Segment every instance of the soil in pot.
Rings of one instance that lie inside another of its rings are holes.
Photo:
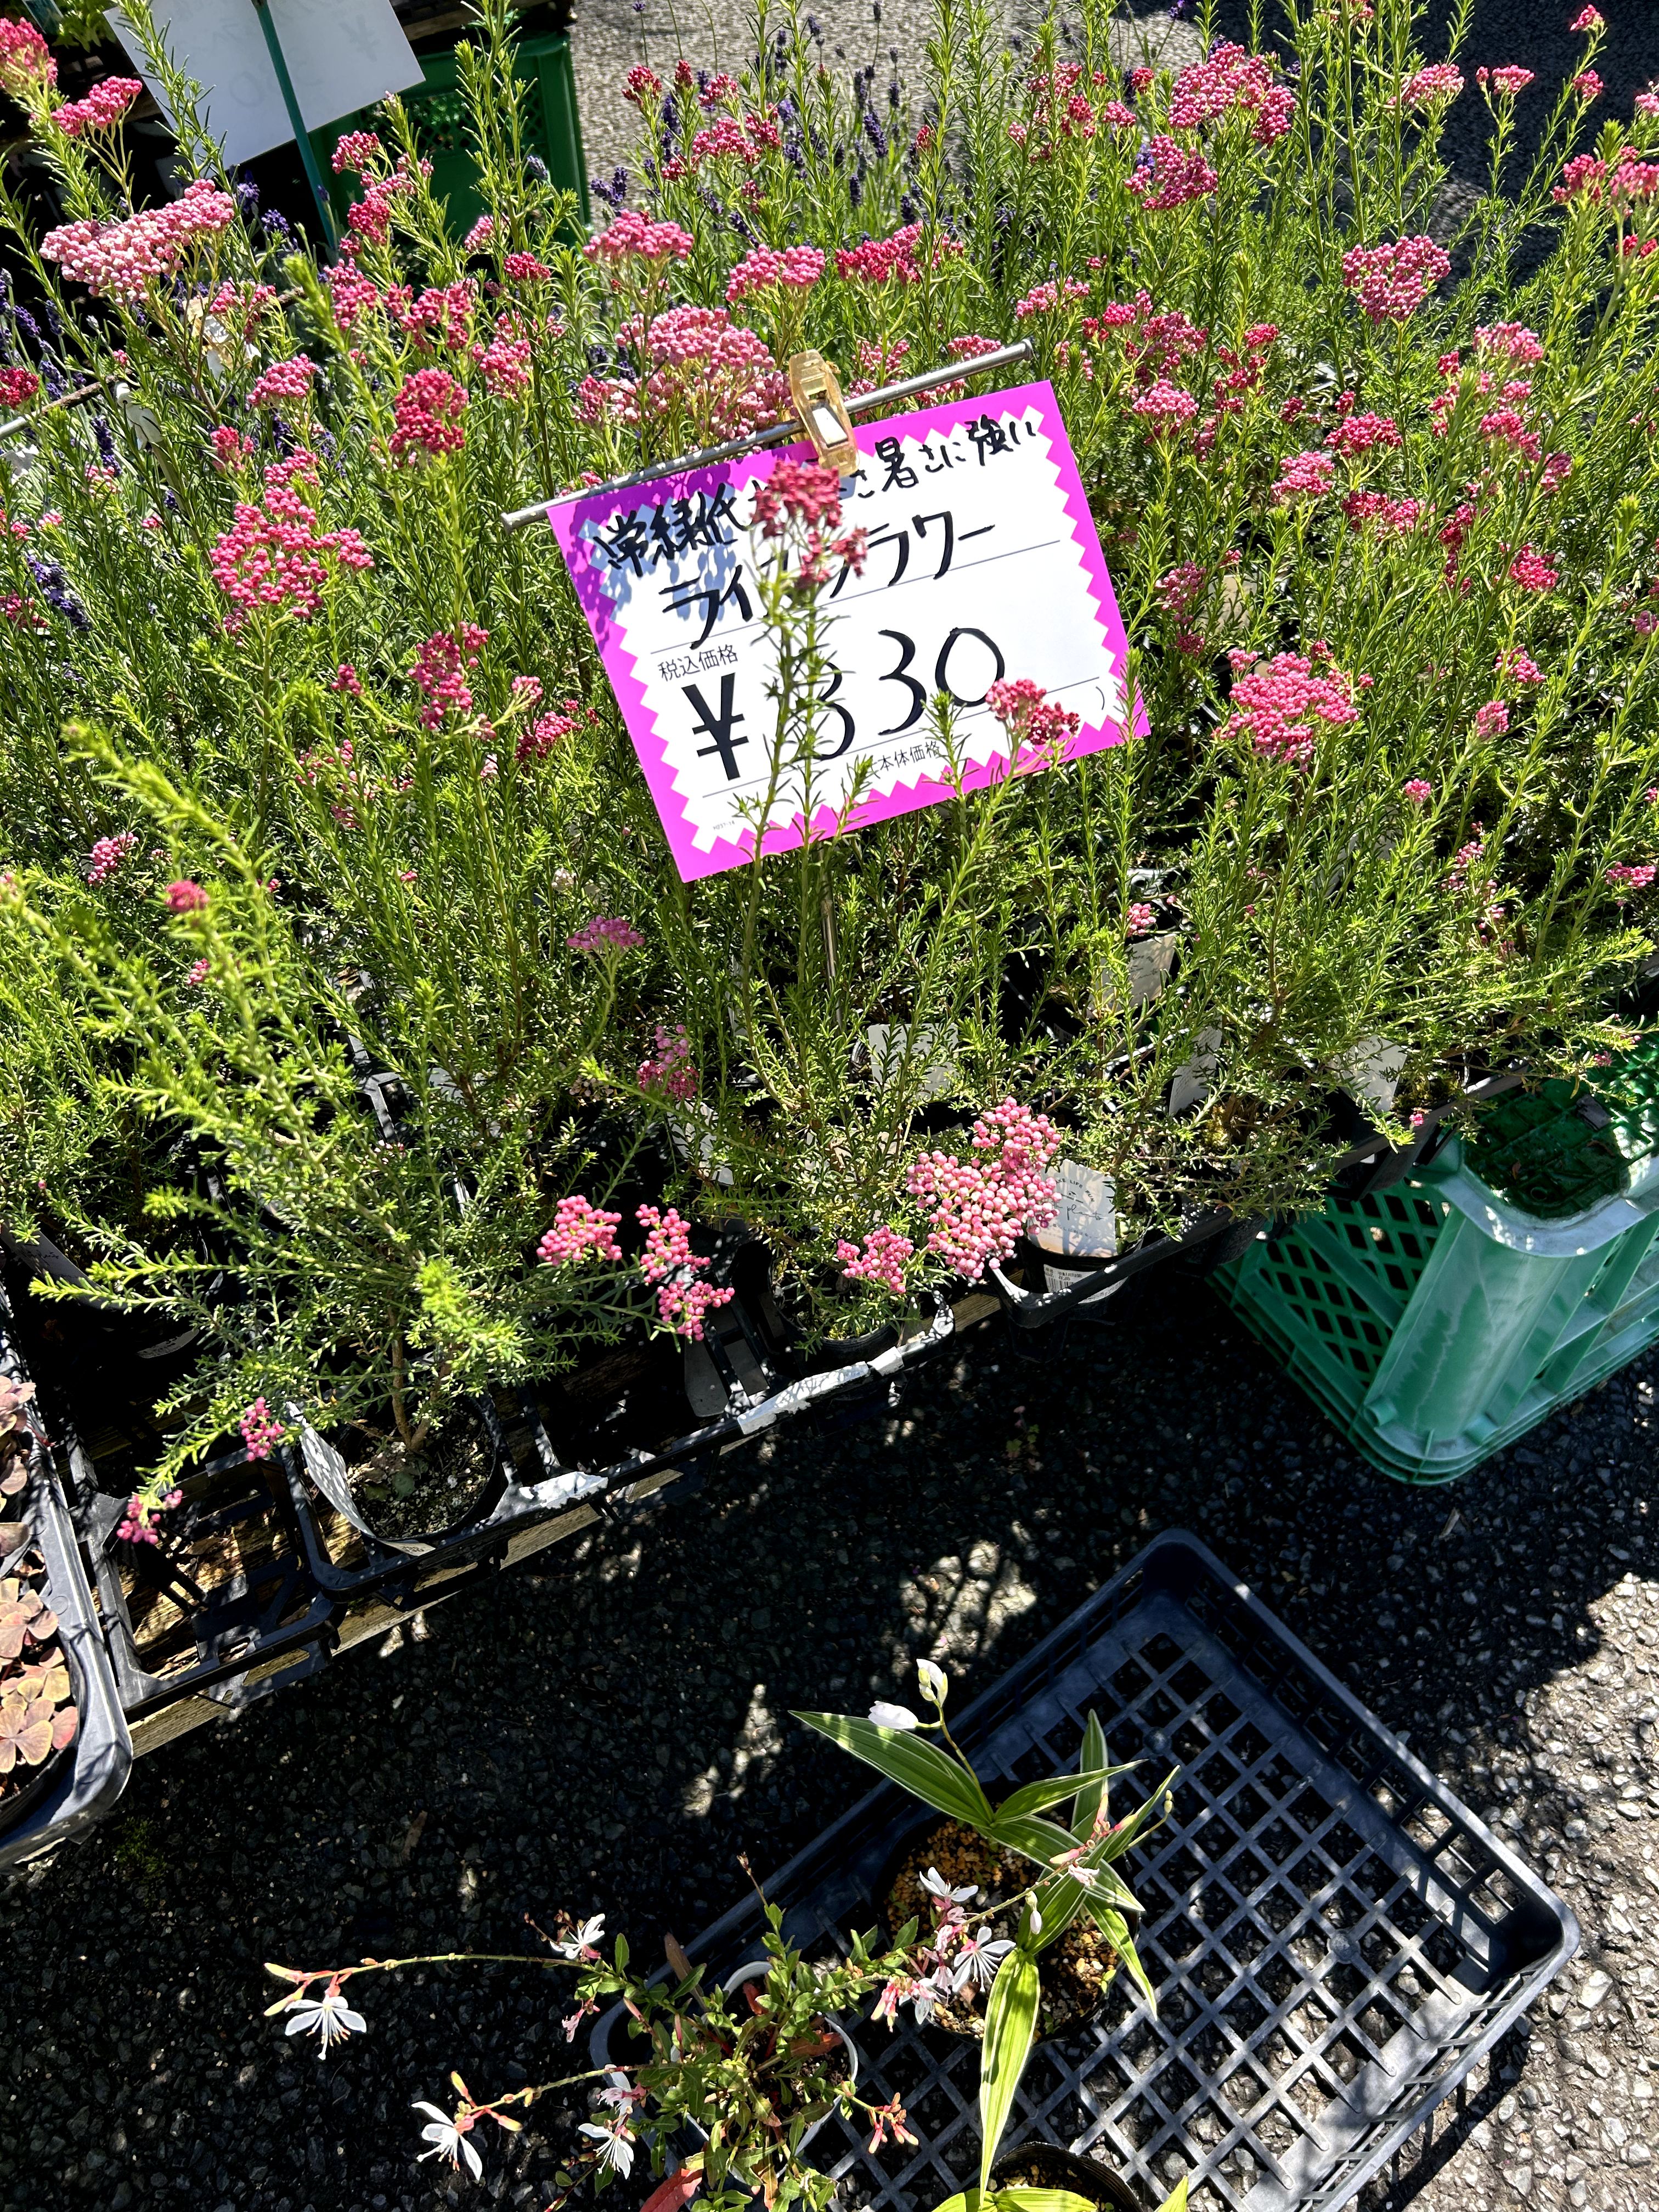
[[[334,1440],[348,1468],[351,1489],[362,1516],[378,1533],[398,1539],[428,1537],[470,1522],[479,1513],[499,1468],[500,1454],[486,1425],[471,1408],[460,1408],[410,1449],[389,1423],[385,1429],[356,1424],[341,1431]]]
[[[1066,2191],[1085,2197],[1102,2212],[1145,2212],[1144,2201],[1130,2184],[1093,2161],[1044,2142],[1031,2142],[1000,2155],[992,2172],[994,2188],[1026,2187]]]
[[[1042,1871],[1033,1863],[1012,1850],[995,1845],[963,1824],[945,1818],[905,1845],[878,1893],[878,1909],[890,1936],[911,1917],[923,1932],[934,1924],[932,1901],[921,1877],[932,1868],[953,1888],[976,1884],[981,1894],[967,1910],[973,1926],[989,1922],[996,1936],[1012,1938],[1016,1931],[1012,1906]],[[1119,1961],[1117,1952],[1090,1917],[1082,1914],[1041,1956],[1041,1996],[1036,2033],[1039,2041],[1066,2032],[1097,2010]],[[971,1984],[933,2011],[933,2021],[950,2033],[982,2038],[988,1991]]]

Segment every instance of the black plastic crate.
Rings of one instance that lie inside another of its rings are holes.
[[[1156,2023],[1120,1976],[1097,2020],[1033,2053],[1007,2140],[1044,2136],[1127,2175],[1155,2205],[1185,2169],[1200,2212],[1275,2212],[1341,2206],[1389,2164],[1540,1995],[1577,1948],[1574,1915],[1191,1535],[1166,1533],[952,1723],[990,1784],[1025,1782],[1073,1765],[1088,1709],[1099,1711],[1114,1762],[1143,1756],[1147,1787],[1177,1768],[1172,1820],[1122,1868],[1146,1912],[1139,1949],[1159,1996]],[[859,2045],[861,2094],[902,2099],[920,2145],[870,2155],[863,2136],[832,2118],[817,2163],[842,2179],[843,2203],[924,2212],[977,2179],[979,2045],[913,2025],[907,2011],[896,2030],[847,2021]],[[872,1891],[901,1837],[934,1816],[884,1784],[765,1884],[791,1941],[811,1952],[874,1922]],[[716,1978],[757,1954],[760,1906],[750,1898],[690,1947]]]
[[[46,1569],[41,1594],[58,1616],[59,1641],[69,1660],[78,1714],[77,1735],[52,1786],[14,1825],[0,1830],[0,1869],[27,1860],[83,1832],[111,1809],[126,1784],[134,1752],[65,1500],[56,1456],[33,1421],[34,1440],[28,1485],[18,1500],[7,1502],[30,1527]],[[0,1291],[0,1370],[18,1382],[27,1380],[27,1370],[12,1340],[10,1308]]]

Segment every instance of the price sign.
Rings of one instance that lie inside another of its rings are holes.
[[[955,796],[927,709],[937,693],[952,700],[965,787],[980,789],[1008,772],[1009,737],[985,702],[991,684],[1027,677],[1081,719],[1068,758],[1122,743],[1131,729],[1124,691],[1126,635],[1054,395],[1046,382],[857,426],[860,470],[840,527],[865,529],[869,550],[861,577],[834,562],[821,594],[824,651],[833,672],[822,693],[813,767],[814,836],[835,829],[859,763],[869,763],[863,797],[846,827],[860,828]],[[757,580],[769,549],[750,532],[754,489],[783,459],[811,459],[804,443],[556,507],[550,516],[636,750],[682,878],[690,881],[751,860],[757,819],[773,773],[776,665]],[[767,854],[797,848],[805,835],[798,777],[787,766],[763,836]],[[1147,727],[1138,700],[1133,729]]]

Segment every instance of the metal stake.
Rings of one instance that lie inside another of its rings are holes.
[[[259,20],[287,112],[294,131],[301,165],[315,201],[331,260],[337,253],[338,234],[307,130],[305,125],[267,0],[252,0]]]
[[[579,487],[502,515],[503,526],[514,530],[550,515],[552,508],[583,499],[629,489],[804,437],[803,427],[793,416],[751,434],[714,446],[600,484]],[[860,395],[847,397],[844,404],[850,415],[867,414],[949,382],[1012,366],[1030,358],[1034,350],[1030,340],[1021,340],[990,353],[931,370]]]

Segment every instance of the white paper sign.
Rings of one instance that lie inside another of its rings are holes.
[[[198,112],[229,167],[293,140],[293,130],[253,0],[153,0],[152,14],[163,45],[179,70],[202,88]],[[313,130],[424,80],[420,66],[388,0],[269,0],[270,15],[307,129]],[[108,23],[165,113],[166,103],[143,58],[131,25],[112,8]]]
[[[1124,742],[1131,725],[1123,683],[1127,644],[1054,392],[1042,384],[856,427],[859,471],[842,521],[869,533],[864,574],[839,568],[820,599],[835,680],[821,709],[811,835],[833,834],[859,769],[868,777],[851,829],[957,796],[928,714],[931,699],[947,691],[956,703],[965,788],[977,791],[1009,773],[1010,738],[985,701],[994,682],[1029,678],[1080,719],[1067,758]],[[688,881],[746,861],[770,780],[776,651],[763,622],[750,530],[754,488],[785,458],[810,458],[810,450],[791,447],[556,506],[550,514],[682,875]],[[764,830],[767,852],[793,849],[805,839],[798,773],[789,773]]]

